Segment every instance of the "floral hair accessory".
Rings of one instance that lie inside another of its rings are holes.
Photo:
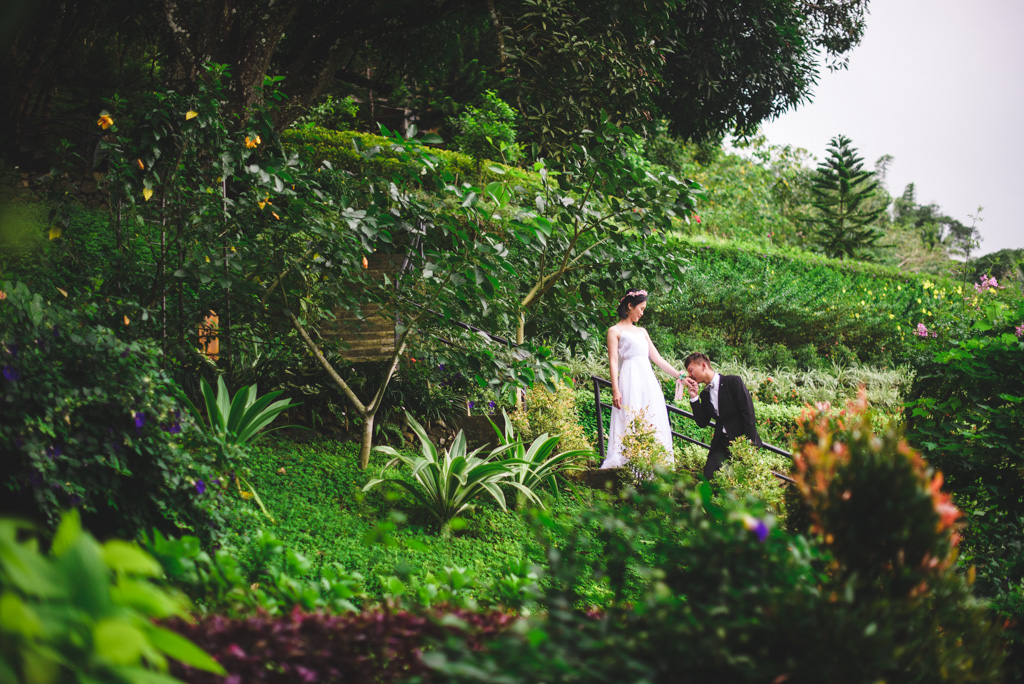
[[[629,297],[642,296],[647,296],[648,294],[646,290],[629,290],[626,295],[619,299],[620,302]]]

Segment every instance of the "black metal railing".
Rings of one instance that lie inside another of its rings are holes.
[[[601,401],[601,387],[611,387],[611,382],[606,379],[592,375],[591,379],[593,387],[597,428],[598,454],[602,461],[605,456],[604,409],[611,409],[612,405]],[[671,418],[673,414],[683,416],[691,420],[695,420],[693,413],[679,408],[671,404],[667,404],[670,427],[672,422]],[[710,449],[710,445],[701,441],[678,432],[673,429],[671,433],[673,437]],[[793,453],[772,445],[764,443],[759,448],[792,458]],[[793,479],[782,473],[771,471],[773,475],[779,479],[789,483],[794,483]],[[711,422],[708,427],[714,427],[715,423]]]

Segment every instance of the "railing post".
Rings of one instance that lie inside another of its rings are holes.
[[[597,426],[598,442],[598,455],[600,460],[603,461],[605,457],[604,435],[603,422],[603,413],[601,405],[601,393],[599,381],[596,377],[592,377],[595,401],[595,409]]]

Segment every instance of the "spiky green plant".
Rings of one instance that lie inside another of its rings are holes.
[[[514,447],[512,460],[520,462],[513,466],[513,480],[532,492],[539,490],[542,486],[547,485],[557,492],[558,479],[562,473],[573,470],[582,470],[579,460],[593,457],[593,451],[584,449],[571,450],[555,453],[557,446],[561,439],[560,435],[550,436],[546,433],[539,436],[527,447],[524,443],[516,438],[515,428],[507,413],[503,410],[505,425],[504,432],[492,421],[490,422],[498,437],[499,444]],[[524,503],[526,497],[520,492],[517,496],[517,505]]]
[[[213,438],[217,446],[219,466],[233,470],[237,449],[254,440],[260,435],[278,429],[297,426],[280,426],[267,430],[263,430],[284,411],[298,405],[287,399],[274,400],[282,393],[278,390],[257,398],[257,384],[244,387],[232,397],[223,378],[218,377],[216,394],[206,379],[200,379],[206,414],[205,418],[197,406],[179,389],[179,397],[186,409],[209,436]],[[233,471],[238,479],[240,493],[246,498],[253,498],[267,517],[272,519],[264,504],[250,483],[239,473]],[[242,483],[248,488],[244,493],[241,488]]]
[[[384,446],[374,447],[378,451],[392,457],[379,477],[370,480],[362,489],[366,491],[383,482],[393,482],[405,488],[431,512],[441,525],[441,536],[447,539],[451,534],[451,520],[464,510],[471,509],[477,499],[486,494],[490,495],[503,510],[507,510],[505,497],[499,485],[506,482],[527,497],[536,500],[534,492],[525,485],[513,479],[514,469],[520,462],[516,459],[497,460],[498,456],[513,448],[514,444],[502,445],[483,456],[479,456],[484,446],[469,452],[465,435],[459,431],[448,449],[440,453],[430,440],[422,426],[407,412],[409,425],[420,440],[420,454],[409,454]],[[410,468],[414,483],[391,469],[402,463]]]

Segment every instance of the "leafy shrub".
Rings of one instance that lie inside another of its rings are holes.
[[[340,615],[308,614],[296,610],[280,616],[260,615],[234,619],[211,615],[192,625],[179,620],[167,625],[185,635],[213,654],[228,673],[228,681],[289,683],[298,681],[371,683],[399,680],[429,673],[422,660],[422,652],[431,641],[449,635],[473,648],[509,627],[515,618],[503,612],[476,613],[465,611],[418,614],[405,611],[373,611]],[[219,684],[222,679],[174,662],[171,672],[193,684]]]
[[[220,675],[225,673],[218,663],[188,640],[154,623],[152,619],[184,618],[188,606],[177,596],[155,586],[150,580],[160,573],[160,565],[135,546],[115,538],[102,545],[82,530],[79,515],[73,511],[63,516],[48,554],[39,553],[39,539],[26,533],[35,532],[29,525],[0,518],[0,663],[0,681],[40,683],[82,681],[134,682],[171,681],[152,670],[166,672],[168,658],[188,663],[191,668]]]
[[[979,591],[995,600],[997,608],[1014,626],[1010,632],[1014,645],[1012,663],[1014,677],[1024,677],[1024,614],[1021,600],[1024,571],[1024,507],[1021,503],[1024,492],[1024,431],[1024,327],[1024,302],[989,289],[966,317],[948,319],[934,329],[938,336],[921,337],[917,373],[907,407],[907,439],[927,453],[928,460],[946,474],[948,486],[966,517],[961,566],[976,566]]]
[[[505,163],[514,164],[519,161],[522,153],[516,142],[516,133],[515,126],[516,112],[493,91],[489,90],[484,93],[482,107],[468,105],[465,112],[458,118],[457,125],[459,132],[454,139],[457,149],[479,160],[492,159],[499,159]]]
[[[623,493],[623,502],[600,500],[583,515],[582,527],[595,522],[602,532],[589,539],[572,535],[555,553],[547,603],[559,608],[528,619],[476,652],[449,638],[428,661],[448,681],[646,681],[815,682],[819,681],[998,682],[1003,654],[994,625],[953,565],[955,511],[937,488],[941,481],[892,431],[874,435],[869,418],[857,411],[837,416],[813,412],[803,423],[800,487],[813,529],[811,537],[789,536],[774,528],[756,502],[725,495],[715,502],[706,483],[693,488],[683,481],[654,481]],[[601,577],[616,597],[605,612],[589,611],[578,602],[580,580]],[[624,596],[629,577],[646,577],[638,598]]]
[[[637,482],[653,478],[655,473],[670,466],[669,456],[660,440],[653,425],[647,418],[647,406],[642,409],[628,412],[630,419],[621,438],[621,448],[626,467]]]
[[[385,591],[385,600],[388,605],[422,609],[440,608],[477,610],[478,604],[476,597],[486,606],[495,606],[508,610],[517,610],[536,601],[539,594],[539,571],[524,560],[508,564],[490,585],[481,585],[476,572],[468,568],[446,567],[437,573],[428,571],[421,577],[412,575],[405,583],[395,576],[381,579]]]
[[[729,491],[741,496],[749,496],[766,503],[781,525],[786,522],[786,510],[784,500],[786,483],[775,476],[773,472],[787,474],[792,466],[792,461],[784,456],[755,447],[745,436],[733,441],[730,447],[732,457],[726,461],[724,466],[713,475],[712,482],[719,485],[719,491]]]
[[[577,419],[577,397],[573,389],[564,383],[558,383],[554,393],[539,383],[533,386],[526,394],[524,404],[511,415],[512,423],[522,439],[532,441],[542,434],[556,435],[561,437],[561,446],[568,450],[592,450],[592,446]]]
[[[305,114],[296,121],[296,127],[304,129],[321,128],[336,130],[350,128],[355,122],[359,107],[358,103],[352,95],[337,99],[329,93],[323,100],[309,108]]]
[[[216,477],[209,448],[185,449],[182,440],[192,428],[172,397],[170,380],[160,367],[161,353],[155,345],[142,342],[124,343],[108,328],[91,324],[89,315],[70,311],[45,302],[22,285],[2,286],[7,298],[0,300],[0,363],[3,369],[0,391],[4,406],[4,420],[0,422],[0,452],[8,507],[55,524],[62,508],[81,505],[93,530],[133,537],[150,527],[191,529],[204,536],[220,525],[231,507],[204,489]]]
[[[349,572],[336,562],[322,568],[319,579],[312,577],[313,564],[301,554],[287,547],[270,533],[262,531],[253,539],[254,557],[248,570],[243,567],[236,548],[222,548],[210,555],[202,551],[198,538],[186,536],[179,539],[167,538],[156,531],[146,546],[163,567],[165,576],[176,586],[185,588],[204,611],[233,616],[251,614],[257,611],[272,616],[286,613],[293,609],[309,611],[328,610],[338,613],[357,610],[354,602],[365,598],[362,575],[357,572]]]

